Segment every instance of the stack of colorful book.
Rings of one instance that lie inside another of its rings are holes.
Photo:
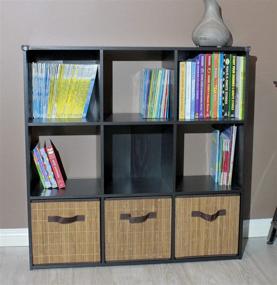
[[[39,177],[44,189],[51,188],[58,188],[60,189],[65,188],[66,175],[58,152],[55,146],[51,140],[47,140],[43,147],[38,143],[35,147],[32,152],[35,165],[39,175]]]
[[[217,130],[213,132],[212,136],[211,145],[210,173],[216,183],[220,185],[228,186],[232,186],[233,165],[234,161],[235,148],[237,128],[236,126],[232,126],[221,132]]]
[[[170,87],[171,81],[172,71],[167,69],[161,68],[155,69],[145,69],[141,72],[140,85],[140,112],[143,118],[158,119],[167,119],[169,116],[169,109]]]
[[[210,119],[235,118],[242,120],[244,116],[245,78],[246,70],[246,60],[245,56],[239,56],[232,54],[216,53],[208,54],[200,54],[196,57],[179,63],[179,120]]]
[[[94,105],[96,96],[92,96],[97,70],[97,65],[93,64],[65,64],[57,62],[53,63],[41,62],[36,63],[32,63],[32,102],[33,118],[85,118],[87,114],[91,99]]]

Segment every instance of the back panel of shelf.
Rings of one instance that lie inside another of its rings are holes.
[[[148,193],[172,193],[173,179],[173,126],[143,126],[105,126],[104,135],[104,186],[106,194],[118,194],[123,193],[127,194]]]

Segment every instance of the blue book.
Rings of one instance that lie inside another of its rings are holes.
[[[161,69],[161,80],[160,85],[161,85],[159,89],[159,93],[158,108],[158,118],[162,118],[162,105],[164,92],[165,82],[165,73],[166,75],[165,69]]]
[[[210,174],[213,178],[216,184],[217,183],[218,183],[219,162],[219,157],[220,149],[219,144],[220,146],[220,134],[219,130],[215,130],[212,134],[211,141],[211,149],[210,168]]]
[[[151,75],[152,71],[149,69],[146,70],[145,87],[145,103],[144,101],[145,106],[145,110],[144,117],[147,117],[148,111],[149,99],[149,95],[150,85]]]
[[[32,63],[32,108],[33,118],[38,118],[38,101],[37,84],[37,65],[36,63]]]
[[[195,94],[196,86],[196,62],[194,61],[192,61],[191,66],[191,102],[190,119],[192,119],[192,121],[195,117],[195,104],[196,92]]]
[[[218,85],[219,83],[218,92],[218,118],[221,119],[223,118],[222,105],[222,98],[224,82],[224,55],[225,54],[221,53],[219,55],[219,68]]]
[[[89,88],[86,100],[84,107],[82,118],[86,118],[89,105],[93,91],[94,86],[96,78],[97,70],[97,65],[91,65],[90,71],[90,75],[91,79]]]

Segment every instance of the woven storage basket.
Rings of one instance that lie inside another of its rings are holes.
[[[238,251],[239,218],[240,196],[218,196],[216,197],[203,197],[181,198],[176,198],[176,230],[175,257],[179,258],[186,257],[217,255],[236,255]]]
[[[100,226],[99,201],[93,201],[85,202],[44,202],[43,203],[35,202],[31,203],[32,228],[32,246],[33,264],[69,263],[84,262],[100,262]]]
[[[105,200],[105,256],[107,261],[143,260],[144,259],[169,259],[171,255],[171,198],[162,198],[160,199],[148,199],[116,200]]]

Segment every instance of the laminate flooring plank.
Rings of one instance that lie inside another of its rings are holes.
[[[0,247],[0,285],[74,285],[78,284],[83,285],[165,285],[199,285],[203,284],[208,285],[277,285],[277,242],[273,245],[266,245],[266,238],[253,238],[248,241],[245,253],[242,260],[217,261],[201,262],[193,262],[169,264],[128,266],[99,267],[81,268],[29,270],[28,259],[28,249],[25,247]]]

